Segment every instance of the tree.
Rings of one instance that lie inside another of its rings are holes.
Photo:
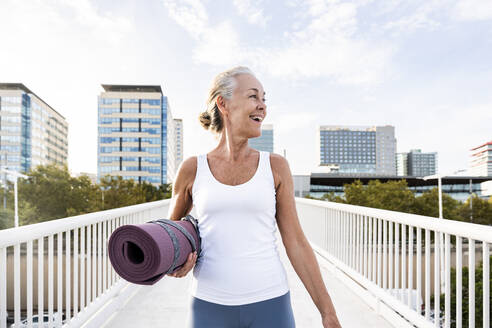
[[[70,207],[71,197],[71,178],[66,166],[60,168],[54,165],[48,165],[46,166],[39,166],[28,173],[29,179],[19,179],[19,197],[33,205],[36,209],[39,221],[51,220],[52,219],[67,217],[67,208]]]
[[[0,210],[0,230],[14,227],[14,215],[13,211],[8,208],[7,209],[3,209],[3,206]]]
[[[134,180],[125,180],[120,176],[111,176],[107,175],[101,179],[100,186],[103,190],[104,195],[103,196],[104,200],[103,209],[109,209],[116,208],[138,204],[146,201],[146,195],[142,191],[138,184],[135,183]]]
[[[348,204],[364,206],[375,208],[397,211],[409,213],[413,213],[415,205],[415,195],[408,187],[406,180],[392,181],[382,183],[378,180],[370,181],[367,186],[363,185],[359,179],[351,184],[344,185],[345,199]]]
[[[460,205],[458,211],[463,221],[470,222],[479,224],[492,225],[492,203],[486,200],[480,198],[475,195],[467,199],[464,203]],[[470,200],[472,201],[472,205],[473,209],[470,209]],[[471,215],[473,211],[473,221],[471,221]]]
[[[356,181],[350,184],[344,185],[344,196],[346,203],[354,205],[364,206],[371,207],[371,202],[370,202],[368,193],[366,192],[366,188],[360,180],[356,180]]]
[[[439,217],[439,212],[438,189],[436,188],[431,189],[431,190],[424,192],[421,196],[416,198],[415,209],[415,213],[417,214],[434,217]],[[463,220],[459,213],[458,209],[460,202],[454,199],[450,196],[444,193],[442,195],[443,218],[447,219],[456,220]]]

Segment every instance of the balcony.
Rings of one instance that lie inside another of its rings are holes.
[[[320,263],[322,273],[343,327],[448,327],[454,322],[461,323],[465,314],[470,328],[482,319],[484,327],[490,327],[490,266],[489,259],[492,240],[492,227],[348,205],[296,198],[296,203],[300,221]],[[52,327],[126,327],[143,326],[184,327],[187,319],[189,276],[181,279],[166,277],[153,286],[139,286],[130,284],[118,277],[111,267],[106,251],[107,241],[112,231],[122,224],[140,223],[167,216],[169,200],[165,200],[0,231],[0,328],[4,328],[12,322],[18,325],[25,319],[29,322],[37,313],[47,313]],[[283,248],[279,247],[282,259],[288,273],[293,308],[297,327],[321,327],[320,317],[307,292],[290,265]],[[463,266],[469,266],[469,287],[482,282],[484,295],[473,295],[476,288],[469,288],[470,299],[466,309],[463,303],[468,297],[462,282]],[[456,269],[456,293],[451,292],[451,267]],[[481,278],[474,275],[479,260],[483,261]],[[481,302],[483,312],[475,313],[476,302]],[[432,295],[444,295],[442,307],[439,298]],[[439,320],[434,320],[434,313],[440,313]]]

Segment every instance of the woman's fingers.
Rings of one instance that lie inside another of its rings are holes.
[[[187,273],[192,269],[196,262],[197,257],[197,253],[195,252],[191,252],[193,253],[190,253],[185,263],[181,268],[174,272],[168,275],[173,277],[177,277],[178,278],[186,276]]]

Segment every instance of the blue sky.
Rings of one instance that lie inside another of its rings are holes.
[[[237,65],[248,65],[261,81],[267,93],[268,114],[265,123],[273,124],[275,131],[275,150],[281,154],[285,148],[293,174],[309,173],[316,165],[315,131],[317,125],[395,125],[398,152],[415,148],[439,152],[439,166],[442,174],[468,167],[469,149],[492,139],[492,1],[488,0],[384,0],[332,1],[310,0],[265,1],[251,0],[213,1],[130,0],[114,1],[64,0],[1,0],[0,5],[0,82],[22,82],[68,119],[69,125],[69,168],[74,172],[97,172],[97,95],[102,91],[100,83],[131,84],[160,84],[170,101],[173,116],[184,120],[184,157],[210,151],[216,140],[198,124],[197,115],[204,109],[207,90],[216,73]]]

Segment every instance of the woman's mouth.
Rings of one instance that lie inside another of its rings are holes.
[[[249,118],[258,123],[261,123],[263,119],[263,117],[258,115],[252,115],[248,117],[251,117]]]

